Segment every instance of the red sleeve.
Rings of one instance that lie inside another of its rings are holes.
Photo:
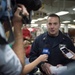
[[[31,37],[31,34],[29,30],[28,29],[24,29],[22,30],[23,36],[23,38],[30,37]]]
[[[25,50],[26,54],[26,57],[29,58],[31,48],[30,44]]]

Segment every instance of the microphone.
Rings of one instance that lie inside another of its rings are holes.
[[[43,48],[42,53],[42,54],[46,54],[49,55],[50,53],[48,45],[47,45]]]
[[[46,54],[49,55],[50,54],[49,49],[45,48],[44,48],[42,52],[42,54]]]

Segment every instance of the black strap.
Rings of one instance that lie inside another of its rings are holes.
[[[0,34],[0,44],[3,45],[8,43]]]

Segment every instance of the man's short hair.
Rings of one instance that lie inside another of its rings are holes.
[[[58,17],[60,23],[60,17],[57,15],[53,13],[54,14],[50,14],[49,13],[48,18],[51,17]]]

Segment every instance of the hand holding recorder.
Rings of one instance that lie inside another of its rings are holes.
[[[71,59],[75,59],[75,53],[70,50],[63,45],[61,46],[59,46],[59,47],[61,51],[67,58]]]

